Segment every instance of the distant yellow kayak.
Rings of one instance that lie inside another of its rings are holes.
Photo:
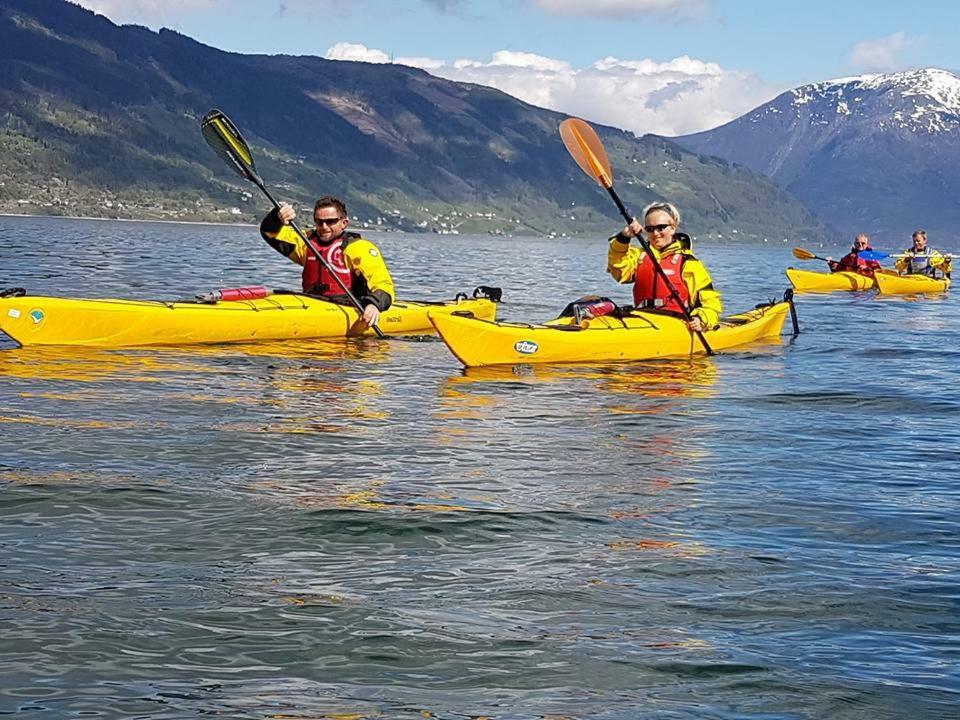
[[[666,357],[680,357],[704,352],[703,346],[681,318],[656,312],[636,311],[621,316],[607,315],[588,319],[578,326],[571,317],[562,317],[544,324],[499,322],[448,314],[429,312],[430,320],[452,353],[467,367],[529,363],[596,362],[627,361]],[[703,333],[713,350],[723,350],[761,339],[779,336],[790,305],[785,301],[766,305],[722,320],[718,328]]]
[[[0,298],[0,330],[22,345],[63,345],[112,347],[265,341],[338,337],[372,334],[372,330],[358,321],[358,313],[354,308],[299,294],[279,293],[254,299],[225,302],[168,302],[113,299],[76,299],[25,295]],[[396,302],[380,316],[379,327],[386,334],[419,334],[433,331],[427,313],[441,315],[456,312],[487,319],[495,318],[496,303],[484,297],[470,299],[461,294],[458,299],[442,302]]]
[[[785,270],[786,274],[791,283],[796,290],[810,292],[859,291],[874,289],[876,285],[874,278],[853,272],[842,272],[828,273],[803,270],[790,267]]]
[[[877,277],[878,290],[882,294],[908,294],[941,293],[946,292],[950,286],[950,278],[935,279],[924,275],[884,275]]]

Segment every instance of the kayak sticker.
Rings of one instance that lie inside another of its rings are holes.
[[[14,308],[8,309],[8,316],[12,318],[16,319],[20,318],[21,314],[21,310]]]
[[[515,350],[521,354],[530,355],[536,353],[539,349],[538,343],[527,340],[522,340],[515,343]]]
[[[42,322],[45,317],[43,311],[38,309],[33,309],[29,314],[29,316],[33,322],[33,323],[38,325]]]
[[[376,249],[371,248],[369,252],[372,257],[377,257],[379,253],[378,252]]]

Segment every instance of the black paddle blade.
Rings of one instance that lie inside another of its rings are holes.
[[[248,146],[237,128],[225,114],[216,108],[207,113],[201,122],[201,130],[203,137],[209,146],[232,168],[240,175],[258,185],[263,184],[256,172],[254,160]]]

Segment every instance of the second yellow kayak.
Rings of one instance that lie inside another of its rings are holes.
[[[911,275],[889,275],[885,274],[877,276],[877,284],[880,294],[909,294],[942,293],[947,291],[950,286],[950,278],[935,279],[924,275],[915,274]]]
[[[592,318],[577,326],[572,317],[562,317],[544,324],[496,322],[452,314],[429,313],[430,320],[452,353],[467,367],[533,363],[630,361],[664,357],[679,357],[705,352],[701,342],[688,328],[681,318],[656,312],[632,311],[621,315],[608,315]],[[762,305],[744,313],[722,319],[719,327],[703,333],[713,350],[723,350],[761,339],[778,337],[791,304],[786,301]]]

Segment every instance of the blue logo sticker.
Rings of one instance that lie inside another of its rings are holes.
[[[39,324],[43,321],[44,317],[44,312],[38,309],[35,309],[30,312],[29,316],[35,324]]]
[[[536,353],[539,348],[538,344],[532,341],[522,340],[515,343],[515,350],[522,354],[530,355]]]

